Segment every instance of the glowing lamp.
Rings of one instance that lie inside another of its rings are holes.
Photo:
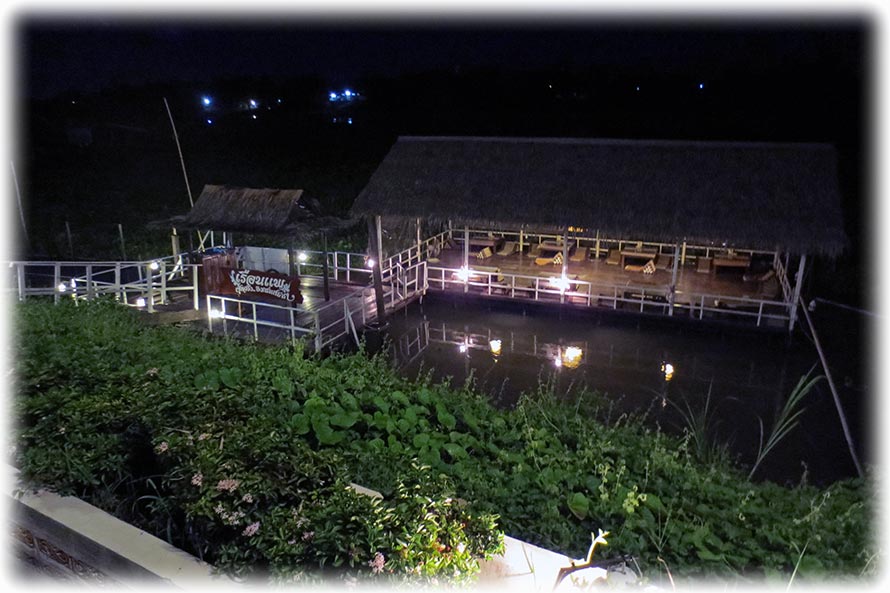
[[[297,257],[300,262],[303,262],[307,261],[308,257],[306,253],[302,252],[300,252]]]
[[[221,310],[214,309],[210,309],[210,317],[213,318],[219,318],[223,317],[223,314]]]
[[[210,125],[213,123],[213,120],[208,118],[206,121],[207,124]]]
[[[254,99],[250,99],[249,102],[250,108],[255,108],[257,107],[257,103]]]
[[[145,298],[141,297],[138,297],[136,301],[136,306],[140,308],[144,308],[146,306],[146,302]]]
[[[375,264],[375,260],[373,258],[369,258],[366,262],[366,267],[370,268],[374,268]]]
[[[661,371],[664,375],[664,379],[667,383],[672,380],[674,373],[674,368],[672,364],[668,363],[662,363],[661,367]]]
[[[350,96],[351,98],[352,94],[351,90],[347,89],[344,92],[345,97],[349,98]]]
[[[334,92],[330,92],[329,95],[329,100],[332,101],[336,100],[338,95]]]
[[[500,339],[494,339],[489,342],[490,350],[494,356],[498,356],[501,354],[502,342]]]
[[[59,292],[66,292],[67,288],[67,285],[63,282],[64,283],[60,283],[57,288]]]
[[[555,367],[560,368],[561,368],[563,364],[562,360],[560,356],[558,356],[553,360]]]
[[[205,107],[208,106],[212,105],[212,100],[209,96],[206,96],[202,97],[202,102]]]
[[[253,120],[256,120],[257,118],[258,117],[254,114],[251,116]]]
[[[350,116],[347,120],[347,124],[351,124],[350,125],[353,123],[353,120]]]
[[[563,352],[561,358],[562,364],[568,368],[577,368],[582,360],[583,352],[581,348],[573,346],[569,346]]]
[[[462,266],[456,274],[457,278],[462,281],[466,282],[469,278],[469,271],[466,266]]]
[[[152,261],[149,266],[151,270],[157,270],[159,269],[159,265],[156,261]]]
[[[465,341],[460,344],[459,344],[458,348],[460,353],[466,353],[468,350],[468,345],[466,341]]]
[[[555,278],[551,278],[547,283],[563,292],[569,289],[570,284],[566,276],[563,276]]]

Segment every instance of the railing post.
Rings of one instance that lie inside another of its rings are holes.
[[[316,353],[320,354],[321,352],[323,340],[322,340],[320,320],[319,315],[316,313],[314,316],[315,340],[315,347]]]
[[[59,262],[54,262],[54,279],[53,283],[54,295],[54,304],[59,304],[60,300],[60,294],[59,287],[61,284],[61,271]]]
[[[211,301],[211,297],[208,293],[206,296],[206,304],[208,319],[208,331],[213,334],[213,321]]]
[[[25,277],[24,268],[25,264],[22,262],[17,262],[16,265],[16,276],[18,297],[19,301],[24,301],[26,297],[25,282]]]
[[[161,291],[161,303],[162,305],[167,303],[167,287],[166,266],[166,262],[161,260],[160,267]]]
[[[224,297],[220,298],[221,310],[222,321],[224,330],[224,335],[226,336],[228,335],[227,328],[227,320],[226,305],[227,301]],[[240,302],[239,305],[240,308]]]
[[[255,341],[258,341],[258,329],[257,318],[256,305],[255,301],[252,305],[252,315],[254,331],[254,335]]]
[[[339,281],[339,263],[338,252],[334,251],[332,255],[333,259],[333,263],[334,279],[335,281]]]
[[[152,270],[149,263],[146,265],[147,271],[147,275],[146,279],[147,285],[147,291],[148,295],[146,300],[149,314],[154,312],[154,302],[153,277]]]
[[[192,270],[192,279],[193,301],[195,310],[199,310],[199,289],[198,268],[198,264],[192,264],[191,268]]]
[[[92,300],[95,296],[95,288],[93,284],[92,272],[93,266],[88,264],[86,267],[87,296],[87,300]]]
[[[115,262],[114,279],[114,290],[117,300],[120,301],[122,300],[121,276],[121,262],[117,261],[119,262]]]
[[[295,328],[294,313],[294,309],[290,307],[289,312],[289,321],[292,344],[294,346],[296,345]]]

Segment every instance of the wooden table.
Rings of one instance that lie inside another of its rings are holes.
[[[723,256],[715,256],[712,263],[715,274],[716,274],[717,268],[721,267],[746,269],[750,266],[751,260],[750,256],[734,255],[733,256],[725,255]]]
[[[471,253],[474,249],[479,250],[489,247],[494,251],[499,248],[500,248],[504,240],[502,237],[491,238],[477,237],[468,239]],[[454,240],[459,246],[463,247],[464,240],[463,237],[455,237]]]
[[[658,253],[658,249],[648,249],[638,250],[624,249],[620,251],[619,266],[623,269],[628,258],[635,259],[646,260],[642,263],[645,263],[656,258]]]
[[[551,253],[555,255],[557,253],[562,253],[564,248],[564,243],[553,241],[544,241],[539,244],[540,256],[545,257]],[[575,246],[575,242],[570,240],[567,244],[568,252],[570,255]]]

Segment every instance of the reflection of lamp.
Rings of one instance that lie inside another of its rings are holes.
[[[466,353],[468,350],[468,344],[466,340],[463,341],[463,342],[459,344],[458,348],[460,353]]]
[[[674,369],[673,365],[669,363],[663,362],[661,366],[661,371],[664,375],[664,379],[667,383],[672,380],[674,373]]]
[[[502,343],[500,339],[494,339],[489,342],[490,349],[492,353],[495,357],[499,356],[501,352]]]
[[[583,354],[582,348],[571,346],[566,348],[561,357],[562,364],[568,368],[577,368],[581,361]]]

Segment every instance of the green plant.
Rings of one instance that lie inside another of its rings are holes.
[[[824,376],[818,375],[812,378],[810,376],[815,368],[815,365],[801,378],[789,396],[774,423],[768,439],[764,444],[764,429],[762,419],[758,418],[760,431],[757,456],[748,475],[749,479],[752,478],[763,460],[783,438],[797,426],[799,417],[805,410],[799,407],[801,401]]]

